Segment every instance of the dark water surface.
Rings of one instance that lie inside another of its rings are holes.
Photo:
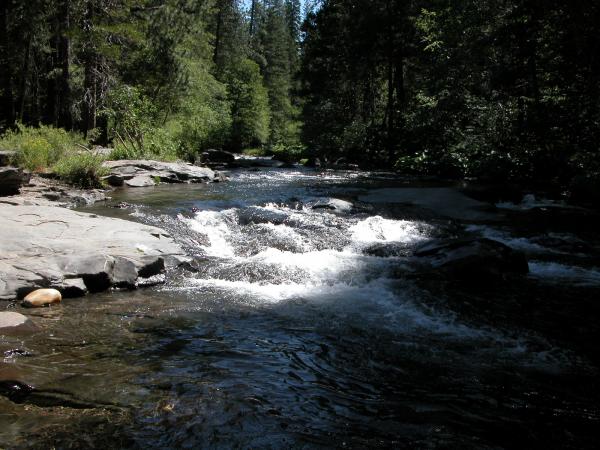
[[[597,247],[588,230],[518,227],[513,219],[527,213],[527,206],[500,205],[497,222],[459,223],[413,206],[362,203],[356,199],[378,187],[402,186],[402,181],[348,173],[320,175],[303,171],[234,172],[229,183],[191,186],[166,186],[115,193],[112,205],[93,207],[94,212],[164,226],[197,261],[198,273],[179,272],[164,286],[130,292],[118,292],[65,301],[59,308],[33,311],[44,331],[33,337],[0,339],[0,379],[18,379],[38,388],[43,399],[56,405],[17,404],[0,395],[0,447],[119,448],[595,448],[598,444],[600,421],[597,352],[600,273]],[[466,233],[495,237],[526,252],[531,262],[531,274],[526,280],[483,290],[451,290],[412,280],[407,257],[413,247],[429,239]],[[402,251],[389,258],[370,256],[372,248],[393,244]],[[316,207],[332,197],[337,210]],[[125,201],[124,209],[111,207]]]

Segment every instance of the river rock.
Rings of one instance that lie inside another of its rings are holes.
[[[363,253],[367,255],[372,256],[383,258],[402,257],[406,257],[412,255],[412,250],[410,245],[405,243],[399,242],[386,242],[384,243],[376,243],[371,245],[363,250]]]
[[[28,294],[24,299],[22,304],[26,307],[43,307],[48,306],[62,302],[62,295],[58,290],[54,289],[38,289]]]
[[[0,335],[12,335],[26,333],[35,331],[35,326],[31,320],[24,315],[16,312],[6,311],[0,311]]]
[[[14,159],[16,155],[16,152],[14,151],[0,150],[0,167],[9,166]]]
[[[342,212],[346,212],[351,211],[353,207],[352,203],[344,200],[333,198],[323,199],[318,201],[312,205],[312,210],[328,210]]]
[[[110,174],[102,179],[114,186],[121,186],[124,184],[130,187],[142,187],[156,185],[155,180],[159,180],[166,183],[194,183],[211,182],[216,180],[220,181],[219,174],[207,167],[200,167],[192,164],[180,162],[165,162],[146,160],[121,160],[117,161],[106,161],[102,165],[110,170]]]
[[[82,278],[75,278],[73,279],[65,279],[60,283],[55,284],[54,286],[61,294],[63,298],[76,298],[84,296],[89,291]]]
[[[529,271],[528,263],[523,253],[519,252],[500,242],[484,238],[463,238],[465,239],[437,240],[424,244],[416,249],[414,253],[416,263],[421,266],[418,271],[426,274],[430,273],[450,279],[466,281],[477,284],[491,280],[505,279],[507,276],[526,275]]]
[[[213,149],[209,149],[202,153],[199,162],[210,166],[215,165],[230,164],[234,163],[235,159],[235,155],[232,153],[226,151]]]
[[[148,187],[156,185],[155,179],[147,175],[139,175],[125,181],[123,183],[129,187]]]
[[[18,193],[22,185],[28,183],[30,179],[30,174],[19,168],[13,167],[0,167],[0,196],[14,195]]]
[[[166,260],[172,265],[185,256],[183,250],[162,229],[125,220],[99,216],[58,207],[14,205],[0,203],[0,228],[3,232],[0,242],[0,299],[10,300],[23,297],[38,288],[54,288],[62,292],[68,289],[71,294],[102,291],[114,286],[134,287],[138,277],[146,278],[162,273],[167,267]]]

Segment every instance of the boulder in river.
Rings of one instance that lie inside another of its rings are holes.
[[[420,267],[418,272],[422,274],[432,274],[453,280],[466,281],[476,285],[484,282],[503,279],[510,276],[526,275],[530,270],[525,255],[500,242],[485,238],[465,238],[464,239],[438,240],[429,242],[416,249],[414,253],[415,261]]]
[[[59,303],[62,301],[62,295],[58,290],[54,289],[38,289],[28,294],[24,299],[22,304],[26,307],[44,307]]]
[[[20,168],[12,167],[0,167],[0,196],[14,195],[18,193],[22,185],[28,183],[30,179],[30,174],[24,171]]]
[[[219,174],[207,167],[200,167],[192,164],[180,162],[165,162],[146,160],[120,160],[116,161],[107,161],[103,163],[103,167],[110,169],[110,174],[102,179],[114,186],[121,186],[124,184],[130,187],[140,187],[151,186],[156,184],[154,180],[167,183],[199,183],[217,181],[221,180]]]
[[[312,210],[326,210],[342,212],[347,212],[353,209],[353,203],[344,200],[333,198],[328,198],[326,199],[321,199],[312,205]]]
[[[31,332],[35,331],[35,326],[29,318],[22,314],[10,311],[0,311],[0,335],[13,335]]]
[[[209,166],[213,165],[232,164],[235,160],[235,155],[232,153],[223,150],[209,149],[202,153],[200,159],[200,163],[209,165]]]
[[[36,289],[53,287],[68,296],[84,295],[86,291],[99,292],[114,286],[135,288],[138,278],[147,278],[161,273],[168,267],[179,265],[184,252],[163,229],[124,220],[99,216],[51,206],[29,206],[0,203],[0,229],[4,230],[0,244],[0,299],[11,300],[23,297]]]

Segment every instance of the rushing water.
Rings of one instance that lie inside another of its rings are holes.
[[[70,400],[70,407],[16,404],[0,396],[0,447],[197,448],[502,448],[530,447],[593,448],[597,443],[599,424],[598,355],[593,342],[599,335],[595,319],[600,282],[596,247],[571,230],[522,233],[503,222],[458,224],[416,207],[360,203],[357,199],[375,187],[399,185],[397,180],[357,174],[318,174],[306,171],[234,172],[229,183],[195,186],[167,186],[116,193],[111,206],[93,208],[95,212],[150,223],[166,228],[195,259],[197,271],[181,271],[161,287],[63,301],[62,307],[34,311],[44,331],[32,337],[1,339],[0,379],[21,379],[60,401]],[[531,260],[531,275],[520,283],[482,292],[447,292],[403,276],[410,271],[407,257],[415,246],[432,238],[471,233],[492,237],[525,251]],[[370,250],[393,243],[394,254],[383,257]]]

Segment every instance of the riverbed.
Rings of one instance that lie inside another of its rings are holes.
[[[551,220],[555,205],[505,202],[482,207],[446,185],[417,185],[390,175],[349,172],[318,172],[302,169],[272,169],[256,172],[234,171],[228,182],[203,185],[172,185],[115,191],[111,202],[84,210],[154,225],[164,228],[194,260],[190,266],[170,275],[164,285],[132,291],[114,292],[64,301],[61,306],[30,312],[43,331],[32,336],[0,340],[0,379],[20,379],[46,393],[46,405],[15,403],[0,395],[0,447],[115,448],[592,448],[597,445],[600,423],[597,342],[600,285],[599,252],[596,232],[580,221]],[[486,288],[449,290],[408,276],[411,250],[430,240],[465,235],[490,237],[527,253],[531,273],[523,279]],[[396,202],[393,198],[394,189],[410,189]],[[392,243],[394,253],[380,251]]]

